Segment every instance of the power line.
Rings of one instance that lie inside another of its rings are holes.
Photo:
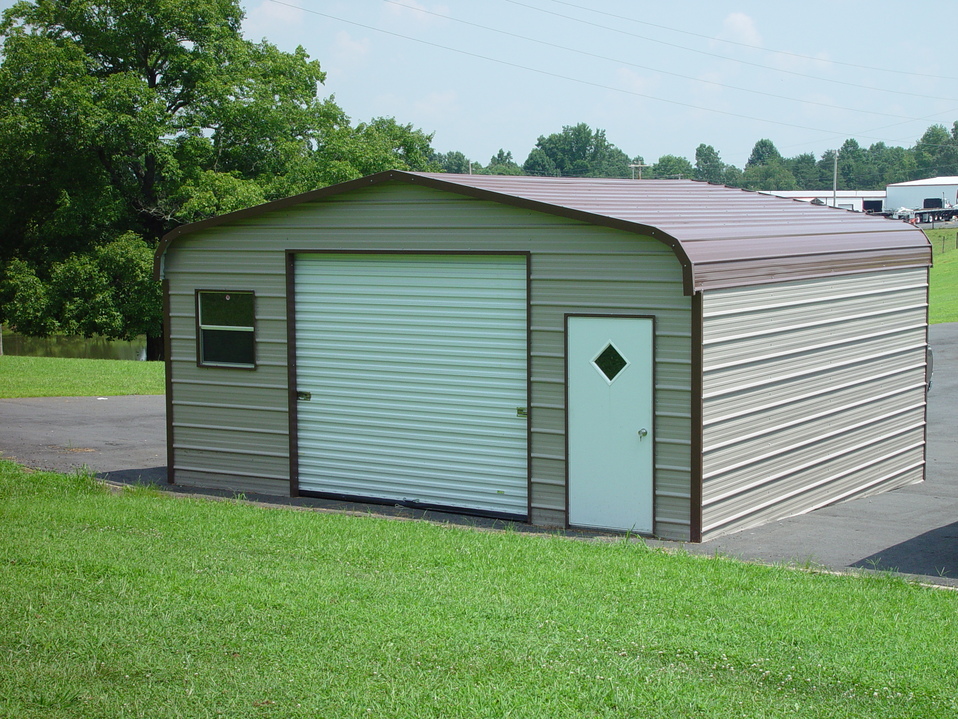
[[[654,23],[578,5],[564,0],[549,0],[554,3],[638,24],[709,40],[791,57],[818,62],[822,62],[824,59],[787,51],[771,49],[746,43],[723,39]],[[956,77],[944,76],[887,68],[881,68],[829,59],[827,63],[848,67],[886,73],[892,73],[918,77],[945,80],[958,80]]]
[[[920,119],[907,116],[870,110],[864,110],[776,94],[699,78],[643,65],[582,50],[488,26],[457,18],[394,0],[383,0],[383,2],[410,10],[513,38],[601,60],[615,63],[704,84],[773,98],[831,109],[914,121]]]
[[[582,85],[696,110],[753,121],[835,135],[835,130],[827,130],[783,121],[757,117],[750,115],[701,106],[651,95],[592,81],[576,78],[545,70],[531,67],[489,56],[424,40],[333,15],[279,0],[269,0],[273,3],[326,18],[439,49],[482,60]],[[879,140],[880,138],[865,138]],[[851,136],[852,132],[845,135]]]
[[[862,89],[861,84],[857,83],[816,76],[780,68],[770,68],[765,65],[685,46],[655,38],[641,35],[618,28],[608,26],[537,7],[518,0],[504,0],[506,2],[542,13],[638,39],[686,51],[750,66],[773,72],[781,73],[813,80],[820,82],[825,82]],[[882,87],[868,87],[868,91],[923,98],[927,100],[927,95]],[[957,98],[938,98],[952,102],[958,102]]]

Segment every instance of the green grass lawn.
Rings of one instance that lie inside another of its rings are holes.
[[[569,717],[953,717],[958,715],[958,593],[918,586],[890,576],[839,576],[654,550],[632,540],[579,541],[557,536],[481,531],[427,523],[253,506],[240,502],[175,498],[142,488],[111,493],[87,477],[25,472],[8,461],[0,464],[0,716],[19,717]]]
[[[929,321],[933,323],[950,322],[958,322],[958,250],[955,245],[958,240],[958,230],[949,229],[947,230],[927,230],[926,234],[931,242],[934,250],[934,264],[930,273]]]
[[[108,396],[142,394],[163,394],[165,390],[164,363],[115,360],[100,360],[30,357],[0,355],[0,398],[56,396]]]

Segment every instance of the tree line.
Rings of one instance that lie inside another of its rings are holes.
[[[162,320],[159,284],[152,279],[152,254],[162,235],[179,225],[389,169],[579,177],[691,178],[756,189],[830,189],[832,157],[805,155],[783,158],[769,139],[759,140],[743,170],[725,163],[712,145],[699,145],[694,160],[667,154],[648,167],[640,155],[630,156],[610,142],[603,131],[580,123],[540,137],[521,165],[504,149],[483,165],[458,152],[437,153],[432,146],[433,134],[386,116],[356,123],[331,99],[319,95],[326,73],[301,47],[286,53],[268,42],[252,42],[242,37],[240,0],[21,0],[3,13],[0,29],[0,214],[0,321],[27,335],[71,334],[129,340],[146,334],[150,359],[161,356]],[[935,125],[910,150],[878,144],[864,149],[850,139],[839,149],[840,188],[871,189],[896,181],[958,172],[958,124],[950,131]]]
[[[743,169],[724,163],[715,147],[702,143],[695,149],[694,163],[685,157],[667,154],[648,166],[641,155],[631,157],[608,141],[603,130],[592,130],[586,123],[565,127],[559,132],[540,137],[521,166],[514,160],[512,153],[501,149],[485,165],[472,161],[459,151],[435,154],[434,159],[444,172],[507,175],[632,178],[638,176],[651,179],[692,179],[754,190],[831,190],[835,181],[836,153],[839,190],[883,190],[887,184],[937,176],[958,176],[958,121],[949,130],[940,125],[930,126],[912,148],[889,146],[882,141],[863,148],[855,139],[847,139],[838,150],[830,150],[817,157],[811,152],[785,158],[768,138],[756,142]]]

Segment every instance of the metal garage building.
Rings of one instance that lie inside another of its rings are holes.
[[[251,492],[355,498],[518,518],[537,524],[614,529],[696,542],[838,501],[923,480],[929,242],[908,225],[735,189],[695,182],[445,175],[391,171],[178,228],[166,236],[157,251],[157,274],[164,280],[170,482]]]

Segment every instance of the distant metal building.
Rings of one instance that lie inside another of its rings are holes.
[[[782,191],[762,191],[762,193],[792,199],[859,212],[881,212],[884,208],[886,194],[885,190],[866,191],[846,190],[824,190],[812,191],[808,190]]]
[[[926,208],[931,209],[958,205],[958,177],[949,176],[890,184],[886,188],[886,194],[885,211],[892,212],[901,208],[920,209]]]
[[[446,508],[552,525],[611,529],[696,541],[923,479],[929,243],[921,232],[905,224],[705,183],[427,174],[391,171],[178,228],[166,236],[157,251],[157,273],[164,283],[170,482],[281,495],[313,495]]]

